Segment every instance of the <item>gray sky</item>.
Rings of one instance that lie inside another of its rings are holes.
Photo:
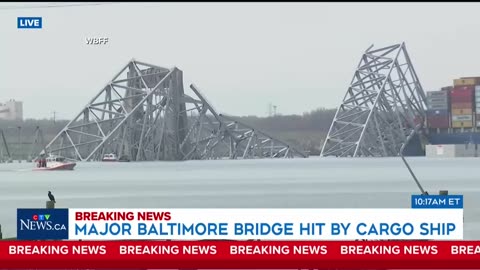
[[[280,114],[299,114],[321,107],[335,108],[342,99],[363,51],[371,45],[384,46],[405,41],[411,58],[424,89],[428,91],[450,84],[455,77],[480,75],[479,3],[384,3],[201,3],[118,3],[109,5],[29,9],[6,9],[5,7],[27,5],[20,3],[1,3],[0,8],[0,103],[12,98],[24,101],[24,118],[50,118],[54,109],[60,118],[69,119],[76,115],[91,98],[132,58],[165,67],[176,66],[184,71],[184,84],[196,83],[218,111],[236,115],[266,115],[269,103],[276,105]],[[17,30],[17,17],[43,16],[43,30]],[[110,39],[108,45],[98,46],[86,45],[85,38],[104,36]]]

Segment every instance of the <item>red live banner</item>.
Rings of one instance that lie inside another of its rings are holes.
[[[137,268],[181,268],[208,269],[219,268],[228,269],[253,268],[258,269],[279,268],[283,269],[318,268],[381,269],[405,269],[409,268],[422,269],[474,269],[480,267],[480,241],[0,241],[0,268],[90,268],[115,268],[120,269]]]

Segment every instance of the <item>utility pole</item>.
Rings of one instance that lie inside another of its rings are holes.
[[[17,127],[18,131],[18,145],[17,149],[18,153],[18,162],[21,163],[21,151],[24,149],[22,149],[21,132],[21,126],[19,126]]]
[[[54,111],[53,112],[53,122],[55,125],[56,121],[56,113],[58,112]]]
[[[276,116],[277,114],[277,107],[275,104],[273,107],[273,116]]]

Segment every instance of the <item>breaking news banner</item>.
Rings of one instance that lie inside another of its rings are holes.
[[[316,269],[326,268],[375,269],[437,268],[446,269],[457,269],[477,267],[480,263],[480,242],[456,241],[0,241],[0,261],[2,267],[28,267],[35,265],[37,269],[45,267],[52,268],[155,268],[159,269],[172,268],[216,269],[221,268],[231,269],[250,268],[269,269],[274,268],[285,269],[289,268]]]
[[[416,209],[411,209],[53,209],[49,210],[39,209],[18,209],[18,219],[17,238],[25,240],[51,239],[90,240],[228,240],[346,240],[369,239],[383,240],[396,239],[427,239],[456,240],[463,239],[463,209]]]
[[[411,199],[412,205],[410,209],[18,209],[17,218],[17,239],[36,240],[42,239],[57,240],[65,239],[78,240],[223,240],[247,240],[251,239],[264,240],[354,240],[363,239],[386,240],[419,239],[456,240],[463,239],[463,195],[436,195],[424,196],[413,195]]]
[[[418,267],[419,263],[425,265],[438,265],[443,268],[453,260],[455,267],[480,262],[480,244],[456,241],[463,239],[463,195],[427,196],[413,195],[411,208],[405,209],[77,209],[17,209],[17,239],[22,241],[0,241],[0,261],[2,266],[21,267],[34,264],[48,267],[77,268],[115,267],[122,268],[248,268],[377,268],[391,268]],[[451,240],[446,242],[421,240]],[[31,241],[27,240],[51,240],[47,241]]]

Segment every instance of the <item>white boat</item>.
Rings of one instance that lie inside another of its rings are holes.
[[[32,170],[36,171],[57,170],[73,170],[77,163],[68,161],[67,162],[65,158],[57,156],[50,156],[45,159],[46,163],[47,164],[42,164],[41,159],[37,160],[37,167]]]
[[[127,155],[124,155],[119,158],[118,158],[116,154],[112,153],[108,154],[105,154],[103,158],[102,159],[103,162],[130,162],[130,160]]]
[[[113,153],[109,153],[111,154],[105,154],[103,158],[102,157],[102,161],[107,162],[117,162],[118,160],[117,156]]]

